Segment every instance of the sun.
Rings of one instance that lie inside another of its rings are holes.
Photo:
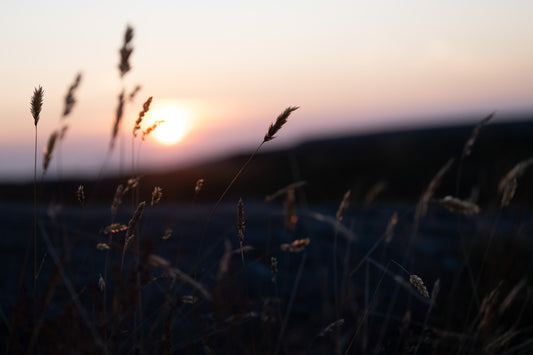
[[[159,143],[168,146],[176,144],[182,140],[188,131],[189,115],[187,111],[177,106],[169,105],[154,108],[154,110],[150,112],[148,119],[148,124],[151,125],[157,121],[163,121],[152,133]]]

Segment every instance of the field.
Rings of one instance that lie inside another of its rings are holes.
[[[359,137],[337,137],[309,142],[281,151],[261,152],[263,144],[275,144],[275,135],[282,134],[291,115],[298,115],[297,107],[288,107],[267,126],[255,152],[174,172],[157,173],[141,171],[135,165],[120,177],[91,180],[34,180],[34,184],[5,184],[0,186],[1,281],[0,286],[0,344],[5,353],[200,354],[531,354],[533,350],[532,296],[533,262],[532,156],[530,119],[504,125],[491,115],[472,126],[383,133]],[[133,34],[127,30],[121,52],[120,75],[127,75]],[[46,170],[65,133],[61,127],[50,138],[44,156]],[[43,93],[36,88],[31,103],[36,138]],[[125,91],[120,94],[110,153],[120,128]],[[74,105],[78,76],[66,97],[65,118]],[[140,124],[151,103],[146,100],[135,127]]]

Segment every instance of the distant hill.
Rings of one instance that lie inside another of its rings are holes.
[[[328,202],[339,201],[346,190],[351,189],[356,200],[362,201],[366,193],[379,181],[386,183],[386,189],[379,195],[382,200],[416,200],[440,167],[454,156],[457,160],[443,181],[437,195],[455,194],[459,167],[461,172],[459,197],[468,197],[474,188],[479,189],[481,199],[487,201],[496,197],[498,180],[519,161],[533,156],[533,121],[516,122],[492,123],[482,128],[470,156],[460,163],[459,158],[465,143],[471,135],[474,125],[424,129],[416,129],[356,136],[347,136],[309,141],[291,148],[258,154],[231,190],[230,195],[262,198],[278,189],[296,181],[304,180],[308,183],[302,190],[306,199],[311,202]],[[146,173],[143,181],[141,194],[148,199],[154,184],[164,188],[165,199],[191,201],[196,179],[205,178],[205,187],[201,201],[216,199],[249,156],[247,153],[165,173]],[[45,201],[60,188],[66,199],[74,201],[74,191],[80,183],[86,184],[88,192],[95,187],[92,181],[64,181],[59,183],[49,182],[40,189]],[[12,185],[0,185],[1,200],[32,200],[32,189],[25,185]],[[98,183],[98,200],[110,202],[117,184],[124,180],[108,179]],[[517,201],[523,194],[522,202],[530,202],[527,198],[533,190],[532,170],[522,177],[517,194]]]

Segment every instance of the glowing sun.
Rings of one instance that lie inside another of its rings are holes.
[[[149,124],[151,125],[157,121],[164,121],[152,132],[158,142],[164,145],[173,145],[181,141],[186,134],[188,130],[189,115],[187,111],[177,106],[168,105],[156,108],[150,113]]]

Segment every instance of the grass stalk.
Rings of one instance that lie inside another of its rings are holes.
[[[263,145],[265,143],[275,138],[275,134],[279,131],[286,122],[291,113],[299,108],[298,106],[290,106],[283,111],[277,118],[275,122],[270,124],[269,128],[262,141],[248,159],[241,167],[227,186],[216,202],[209,215],[200,239],[197,257],[197,261],[194,270],[194,278],[197,279],[197,274],[200,261],[200,254],[202,250],[204,241],[210,222],[223,199],[240,176],[253,159]]]

